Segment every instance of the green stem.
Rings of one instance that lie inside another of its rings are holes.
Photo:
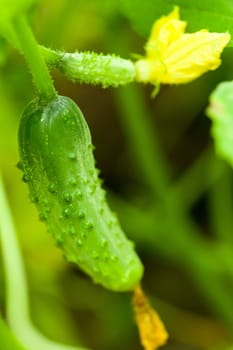
[[[149,113],[142,100],[140,89],[135,87],[123,87],[114,92],[118,101],[117,106],[119,110],[119,114],[125,135],[125,138],[137,164],[138,171],[141,173],[146,184],[153,193],[154,197],[164,198],[164,194],[167,190],[167,185],[169,181],[169,173],[168,166],[160,150],[159,142],[155,136],[156,131],[148,117]]]
[[[18,342],[17,338],[14,335],[11,331],[6,325],[1,317],[0,315],[0,337],[2,350],[4,346],[4,350],[26,350],[26,348]]]
[[[23,52],[29,68],[33,77],[33,80],[39,95],[41,99],[47,102],[51,100],[56,94],[56,92],[51,78],[49,72],[37,43],[31,30],[23,16],[19,16],[14,19],[13,25],[15,32],[19,45]]]
[[[181,219],[183,212],[177,197],[173,196],[169,189],[171,185],[168,167],[167,163],[157,140],[156,132],[150,120],[151,116],[145,105],[140,90],[135,86],[118,89],[115,93],[118,101],[117,105],[120,110],[120,114],[121,120],[125,134],[125,138],[137,164],[137,168],[141,173],[144,182],[147,186],[155,202],[155,207],[160,206],[160,215],[164,217],[164,225],[167,227],[171,221],[171,226],[177,227],[178,221],[180,226],[172,243],[176,242],[176,248],[182,250],[183,254],[188,250],[184,249],[187,244],[195,244],[195,241],[198,241],[197,237],[193,234],[194,226],[190,225],[189,229],[190,233],[189,236],[186,232],[187,226],[187,222]]]
[[[7,318],[10,326],[19,340],[24,344],[27,350],[84,350],[84,349],[56,343],[48,339],[35,329],[31,322],[29,314],[29,308],[27,284],[23,262],[16,236],[15,230],[6,197],[2,180],[0,175],[0,237],[2,245],[2,249],[5,273],[5,277],[7,300]]]
[[[17,36],[15,32],[11,22],[7,22],[9,23],[5,24],[3,28],[1,28],[1,35],[14,47],[19,51],[22,52],[19,41],[18,40]]]
[[[212,147],[207,147],[190,166],[185,170],[172,186],[169,191],[173,192],[172,196],[180,199],[187,210],[193,206],[203,194],[207,192],[218,180],[224,170],[221,166],[213,172],[210,172],[209,169],[210,164],[214,162],[216,158],[213,151]]]
[[[9,23],[5,28],[4,37],[18,50],[24,54],[31,72],[33,76],[34,82],[39,93],[46,101],[53,97],[55,93],[54,87],[48,72],[45,62],[51,67],[59,69],[67,78],[75,82],[96,85],[102,85],[102,87],[115,87],[128,84],[134,81],[136,75],[135,64],[131,60],[122,58],[118,56],[109,54],[108,55],[98,54],[94,52],[82,52],[68,53],[50,49],[44,46],[37,45],[30,29],[23,18],[18,18],[14,26]]]
[[[20,326],[24,326],[24,321],[28,322],[28,295],[26,278],[21,256],[15,234],[15,230],[13,224],[4,190],[2,181],[0,179],[0,231],[4,264],[6,285],[7,303],[7,315],[10,325],[13,329],[17,329],[19,324]]]
[[[63,52],[51,49],[46,47],[42,45],[39,45],[39,48],[44,59],[46,63],[47,64],[52,67],[59,67],[60,63],[61,60],[64,54]]]

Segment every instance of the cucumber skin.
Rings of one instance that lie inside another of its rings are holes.
[[[38,208],[40,219],[46,222],[49,231],[54,237],[57,245],[61,247],[67,260],[76,264],[92,278],[94,282],[98,283],[111,290],[120,291],[127,291],[133,289],[141,280],[143,272],[143,267],[130,241],[125,236],[116,217],[108,207],[95,164],[91,137],[89,128],[79,108],[69,97],[58,96],[45,106],[41,106],[37,100],[33,100],[25,109],[22,116],[19,129],[20,164],[24,174],[23,178],[28,184],[31,198]]]

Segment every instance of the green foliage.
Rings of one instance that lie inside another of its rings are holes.
[[[135,74],[128,61],[126,68],[114,53],[128,57],[130,53],[142,51],[142,43],[118,13],[123,10],[138,31],[147,36],[154,20],[169,13],[175,4],[180,7],[181,18],[188,21],[188,31],[195,31],[204,27],[213,30],[232,30],[232,1],[212,0],[143,1],[115,0],[41,0],[31,19],[32,28],[43,47],[37,45],[26,22],[17,22],[17,16],[5,26],[1,34],[14,47],[24,54],[33,76],[37,95],[53,83],[46,71],[48,65],[59,93],[77,99],[87,117],[96,147],[96,157],[107,184],[114,192],[109,194],[110,205],[116,212],[127,236],[135,242],[146,271],[143,282],[169,330],[171,342],[166,349],[185,347],[205,350],[214,349],[220,344],[232,344],[233,316],[232,282],[233,278],[233,200],[233,184],[232,169],[216,156],[209,144],[209,130],[207,120],[203,114],[210,92],[220,81],[232,78],[232,50],[225,51],[222,67],[216,72],[210,73],[188,85],[162,87],[155,100],[150,100],[148,89],[134,85],[107,90],[71,83],[66,78],[77,82],[96,83],[115,87],[126,72],[127,84]],[[0,296],[1,310],[14,334],[28,350],[81,350],[75,344],[86,344],[90,349],[119,350],[119,344],[128,349],[140,348],[135,329],[128,293],[113,293],[95,284],[75,266],[66,262],[38,218],[34,206],[30,203],[25,185],[20,180],[19,172],[15,165],[18,161],[16,138],[21,110],[35,93],[24,63],[4,40],[0,45],[1,76],[0,81],[0,158],[5,187],[19,236],[29,279],[30,305],[19,248],[15,241],[9,209],[0,190],[0,232],[3,257],[0,261]],[[92,258],[97,257],[94,244],[100,242],[91,225],[94,219],[94,203],[87,203],[87,196],[99,200],[98,195],[78,180],[85,197],[69,203],[70,196],[65,193],[70,175],[67,171],[72,168],[73,176],[85,174],[87,169],[78,168],[77,160],[66,158],[67,147],[74,144],[75,137],[66,137],[72,130],[62,127],[59,134],[54,155],[46,163],[54,172],[57,165],[67,181],[63,182],[56,193],[48,193],[48,179],[43,183],[46,199],[54,198],[58,206],[49,205],[62,223],[62,232],[55,231],[58,245],[69,242],[72,249],[79,251],[79,230],[89,234],[86,249]],[[79,210],[87,212],[89,227],[79,225],[72,215]],[[90,60],[82,61],[89,52],[69,54],[65,51],[88,50],[110,52],[113,56],[93,54]],[[229,136],[231,122],[224,124],[218,139],[227,139],[228,149],[232,142]],[[22,1],[8,17],[26,9],[30,2]],[[0,349],[8,347],[1,342],[10,330],[2,328],[4,334],[0,338]],[[107,234],[113,248],[115,237],[110,229]],[[42,66],[38,60],[41,52],[46,65]],[[106,256],[109,251],[101,248],[98,252]],[[95,181],[94,176],[88,174],[86,181]],[[70,228],[73,239],[65,237]],[[4,23],[4,11],[0,12],[1,23]],[[61,59],[71,59],[66,62],[66,72]],[[10,350],[16,350],[17,346],[10,343]],[[52,102],[44,99],[42,107]],[[113,81],[107,80],[111,74],[115,75]],[[75,193],[76,189],[68,187],[69,192]],[[69,225],[75,222],[76,232]],[[126,251],[121,258],[125,265]],[[113,268],[114,260],[105,269]],[[55,218],[49,218],[55,228]],[[37,134],[31,144],[35,145]],[[71,345],[61,345],[59,341]],[[78,152],[85,153],[78,147]]]
[[[140,1],[142,0],[122,0],[121,2],[122,8],[125,14],[131,21],[134,27],[138,32],[147,37],[151,29],[153,22],[162,15],[167,15],[172,10],[175,5],[179,6],[181,18],[182,19],[188,22],[187,30],[193,32],[205,28],[213,32],[229,32],[233,38],[233,5],[232,1],[226,0],[188,0],[190,1],[182,0],[158,0],[154,1],[148,0]],[[229,44],[229,46],[233,46],[233,39]]]
[[[6,0],[0,0],[0,12],[1,16],[0,27],[6,22],[10,20],[16,15],[26,11],[34,2],[35,4],[35,0],[14,0],[10,1]]]
[[[207,114],[212,120],[212,134],[214,138],[216,150],[219,155],[227,161],[233,166],[233,109],[233,82],[224,82],[219,84],[210,97],[210,105],[207,110]]]
[[[0,37],[0,67],[3,66],[6,61],[7,57],[7,44],[4,38]]]

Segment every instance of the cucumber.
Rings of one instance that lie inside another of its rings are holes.
[[[25,109],[22,116],[19,129],[19,141],[20,167],[23,171],[23,180],[28,183],[30,196],[32,200],[36,205],[39,211],[39,217],[46,223],[48,230],[54,237],[57,245],[62,249],[67,260],[76,264],[92,278],[94,282],[98,283],[111,290],[120,291],[132,290],[142,277],[143,271],[143,266],[134,249],[132,242],[127,239],[121,228],[117,218],[108,206],[95,165],[92,142],[89,128],[82,113],[76,104],[69,97],[57,96],[46,105],[41,105],[38,99],[32,101]]]

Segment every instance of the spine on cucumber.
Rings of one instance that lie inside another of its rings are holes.
[[[109,208],[105,198],[105,193],[101,186],[93,156],[91,136],[88,126],[79,108],[69,97],[58,96],[45,106],[41,106],[38,100],[32,101],[26,108],[22,116],[19,131],[20,165],[24,173],[23,178],[28,184],[32,201],[37,205],[41,220],[45,221],[49,231],[55,238],[57,245],[61,247],[67,260],[76,264],[90,276],[93,280],[109,289],[119,291],[132,290],[142,277],[143,267],[131,243],[125,236],[116,217]]]

